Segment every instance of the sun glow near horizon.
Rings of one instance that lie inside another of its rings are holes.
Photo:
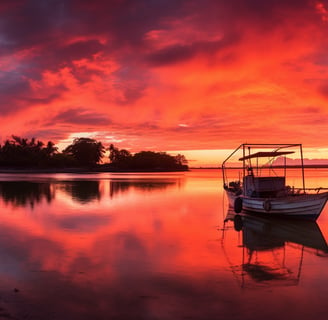
[[[235,149],[217,149],[215,150],[187,150],[173,151],[169,151],[169,153],[176,154],[180,153],[184,155],[188,161],[189,167],[221,167],[222,163]],[[309,160],[327,160],[326,162],[328,165],[328,148],[322,149],[316,149],[303,147],[303,153],[304,159]],[[292,155],[287,156],[292,159],[296,159],[300,156],[291,154]]]

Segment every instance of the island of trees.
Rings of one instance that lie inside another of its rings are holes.
[[[13,170],[18,169],[36,169],[40,170],[51,169],[55,170],[74,169],[98,171],[183,171],[188,170],[188,166],[186,158],[180,154],[174,156],[170,155],[165,152],[143,151],[133,154],[125,149],[119,149],[112,144],[106,149],[102,143],[90,138],[76,138],[73,143],[60,152],[53,142],[49,141],[46,144],[41,141],[34,138],[28,139],[13,135],[11,139],[7,139],[0,147],[0,170],[9,169]],[[110,152],[108,161],[104,161],[106,150]]]

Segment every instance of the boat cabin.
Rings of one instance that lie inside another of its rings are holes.
[[[249,166],[247,168],[247,174],[243,178],[243,192],[245,196],[252,197],[268,198],[286,196],[286,181],[285,176],[254,176],[253,169],[251,165],[251,159],[255,159],[267,157],[272,158],[292,153],[294,152],[289,151],[275,151],[273,152],[257,152],[243,157],[238,160],[243,161],[244,165],[246,160],[249,162]],[[258,165],[256,168],[258,169]]]
[[[263,198],[284,196],[286,188],[285,187],[285,177],[279,177],[275,176],[271,177],[255,177],[252,175],[248,175],[243,178],[243,190],[245,196],[254,197],[263,197]]]

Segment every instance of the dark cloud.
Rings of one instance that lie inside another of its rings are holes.
[[[141,50],[145,47],[144,38],[145,34],[150,31],[165,28],[168,22],[177,19],[188,18],[197,27],[207,30],[234,29],[234,24],[245,23],[246,19],[250,23],[273,23],[277,24],[285,19],[289,19],[291,14],[296,15],[301,12],[316,13],[310,1],[283,0],[271,1],[252,0],[248,1],[239,0],[225,1],[204,0],[176,1],[134,0],[112,1],[97,0],[93,1],[77,0],[49,0],[45,1],[31,0],[23,2],[17,2],[15,6],[4,7],[5,14],[2,19],[0,26],[0,33],[3,40],[2,48],[9,50],[28,48],[32,46],[46,46],[49,50],[48,55],[54,48],[60,56],[68,58],[80,57],[106,47],[95,40],[72,44],[65,48],[57,48],[65,39],[84,36],[90,38],[101,35],[109,40],[106,45],[108,50],[112,53],[119,48],[137,48]],[[170,48],[178,55],[188,55],[188,48]],[[133,52],[136,56],[142,52]]]
[[[163,49],[156,51],[148,56],[148,62],[153,65],[157,66],[170,64],[182,62],[188,60],[198,54],[213,54],[225,48],[235,44],[240,40],[240,36],[236,34],[232,34],[219,41],[197,42],[190,45],[181,45],[179,44],[167,47]]]
[[[62,62],[62,63],[66,61],[69,62],[76,60],[92,58],[91,57],[95,54],[103,50],[104,46],[97,40],[90,40],[86,41],[78,41],[65,46],[60,47],[55,49],[53,56],[58,60]]]
[[[17,72],[0,72],[0,110],[1,114],[6,115],[15,112],[23,106],[20,103],[21,100],[28,95],[29,89],[29,84],[27,80],[22,78]]]
[[[127,66],[125,65],[117,71],[112,74],[117,79],[122,80],[113,86],[122,93],[120,97],[116,97],[115,102],[120,105],[124,106],[125,105],[130,105],[134,103],[142,97],[149,81],[147,74],[144,70],[140,70],[140,68],[135,66]]]
[[[46,105],[51,102],[55,100],[60,97],[60,94],[58,93],[52,93],[44,97],[35,97],[26,99],[26,101],[32,104],[41,104]]]
[[[70,36],[100,35],[100,34],[108,36],[111,40],[110,47],[120,46],[129,43],[138,44],[143,39],[145,32],[158,26],[162,17],[172,17],[179,14],[182,1],[177,1],[169,4],[165,1],[142,0],[140,1],[129,0],[117,1],[109,1],[97,0],[93,1],[75,0],[48,0],[44,1],[34,0],[19,2],[14,6],[5,7],[6,14],[2,20],[0,27],[0,32],[4,38],[8,48],[23,48],[27,46],[38,45],[45,43],[49,43],[55,39],[62,40]]]
[[[160,50],[151,54],[148,59],[151,64],[156,66],[170,64],[180,62],[186,60],[188,60],[194,56],[196,52],[193,50],[192,46],[174,45],[176,46],[171,46]]]
[[[51,124],[64,123],[76,124],[81,125],[107,125],[111,123],[110,119],[105,115],[98,113],[94,113],[94,112],[84,108],[70,108],[72,109],[68,109],[65,111],[60,113],[52,119]]]
[[[267,1],[257,0],[252,0],[246,1],[242,0],[220,1],[206,0],[202,3],[203,7],[200,6],[198,1],[193,1],[193,10],[195,10],[195,4],[198,4],[201,19],[205,19],[205,13],[208,13],[208,20],[203,20],[208,23],[213,22],[216,17],[232,28],[234,24],[241,25],[239,23],[253,25],[257,24],[263,27],[272,28],[286,20],[290,20],[292,16],[293,19],[299,15],[305,14],[309,16],[314,16],[315,12],[313,2],[308,0],[271,0]]]
[[[59,36],[58,31],[66,26],[66,17],[69,22],[70,11],[67,5],[70,1],[58,0],[47,0],[43,1],[35,0],[30,0],[28,1],[18,1],[13,5],[6,8],[0,24],[0,33],[5,44],[4,46],[7,50],[12,49],[22,49],[48,42],[52,37]]]
[[[182,2],[178,1],[169,5],[164,1],[107,1],[45,0],[15,1],[10,5],[2,5],[0,9],[3,13],[0,25],[0,56],[8,56],[15,55],[23,50],[29,53],[17,61],[20,66],[16,80],[2,87],[5,96],[10,95],[13,91],[17,99],[21,93],[28,97],[31,92],[26,79],[40,80],[44,70],[56,70],[69,65],[73,74],[80,83],[91,81],[93,75],[102,76],[101,70],[90,70],[85,66],[80,67],[71,63],[76,60],[85,59],[93,60],[95,54],[100,53],[110,55],[124,66],[129,65],[131,70],[137,70],[136,64],[130,62],[140,60],[145,33],[159,27],[162,20],[166,17],[177,15]],[[123,99],[117,103],[124,104],[129,104],[140,98],[145,87],[145,82],[138,77],[134,77],[135,85],[123,90]],[[6,97],[2,96],[2,104],[10,104]],[[11,108],[19,108],[16,102]],[[99,37],[106,41],[100,42]],[[10,109],[6,107],[6,112]]]
[[[67,89],[61,85],[53,87],[50,93],[46,90],[37,95],[32,92],[28,79],[19,74],[19,72],[14,71],[12,72],[0,72],[0,110],[1,114],[5,115],[13,113],[21,109],[34,104],[47,104],[53,101],[59,97],[61,92]]]
[[[145,86],[145,85],[142,81],[141,83],[137,85],[136,84],[126,87],[121,87],[122,97],[115,99],[115,102],[120,105],[130,105],[132,104],[142,97],[144,92]]]
[[[0,24],[0,55],[10,55],[22,50],[33,50],[20,62],[25,66],[19,70],[20,76],[40,80],[43,70],[55,70],[68,65],[79,82],[90,81],[95,72],[100,75],[100,71],[77,68],[72,62],[81,59],[93,59],[94,54],[101,53],[109,55],[121,63],[124,67],[128,66],[135,73],[140,72],[138,65],[146,60],[150,65],[159,66],[177,63],[191,58],[198,54],[211,54],[233,45],[241,39],[246,26],[256,24],[260,33],[265,29],[265,24],[269,29],[292,17],[306,13],[308,19],[316,14],[313,5],[308,1],[284,0],[270,1],[252,0],[248,1],[238,0],[227,1],[197,0],[186,1],[142,0],[138,1],[132,0],[112,1],[96,0],[92,1],[80,0],[31,0],[27,1],[15,1],[10,5],[1,5],[2,17]],[[166,46],[149,54],[150,49],[144,36],[151,31],[169,28],[170,22],[184,20],[188,20],[193,27],[204,32],[216,32],[225,34],[221,41],[200,40],[196,39],[187,44],[180,43]],[[138,84],[131,89],[123,90],[124,99],[118,103],[126,104],[136,101],[141,95],[147,83],[138,77],[133,77]],[[26,83],[20,79],[10,89],[28,90]],[[132,74],[122,75],[126,79]],[[105,40],[100,42],[100,38]]]
[[[234,9],[239,9],[240,14],[248,14],[253,16],[257,16],[263,19],[279,12],[292,10],[296,12],[305,8],[309,8],[312,3],[308,0],[271,0],[267,1],[257,0],[250,0],[246,1],[240,0],[233,0],[228,2],[224,5]]]
[[[79,21],[79,28],[85,32],[108,34],[111,36],[111,47],[122,46],[138,46],[142,45],[144,34],[150,30],[159,28],[165,18],[178,16],[182,13],[181,10],[184,1],[179,0],[170,2],[161,0],[143,0],[137,1],[133,0],[113,1],[102,1],[104,0],[88,1],[83,0],[72,2],[76,10],[74,15]]]
[[[54,128],[49,128],[50,123],[43,124],[45,123],[41,123],[38,121],[28,122],[28,126],[30,129],[26,131],[25,137],[29,138],[29,139],[33,137],[39,138],[40,137],[42,138],[43,142],[47,140],[54,141],[56,142],[64,139],[67,138],[67,133],[68,131],[66,127],[62,128],[58,126]]]
[[[37,94],[32,91],[30,84],[27,78],[20,74],[19,71],[3,72],[0,71],[0,110],[1,114],[5,115],[9,114],[14,113],[22,109],[35,104],[43,104],[45,105],[57,99],[63,91],[67,90],[63,85],[59,85],[55,86],[50,90],[43,90]]]

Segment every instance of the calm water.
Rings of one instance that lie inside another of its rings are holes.
[[[328,236],[328,204],[315,224],[273,222],[257,219],[244,220],[242,231],[236,231],[234,221],[223,222],[228,213],[227,202],[222,193],[221,173],[217,170],[194,170],[188,173],[152,174],[110,174],[70,175],[66,174],[44,175],[0,175],[0,319],[320,319],[327,319],[328,279],[328,254],[326,243]],[[328,169],[307,171],[308,186],[328,187]]]

